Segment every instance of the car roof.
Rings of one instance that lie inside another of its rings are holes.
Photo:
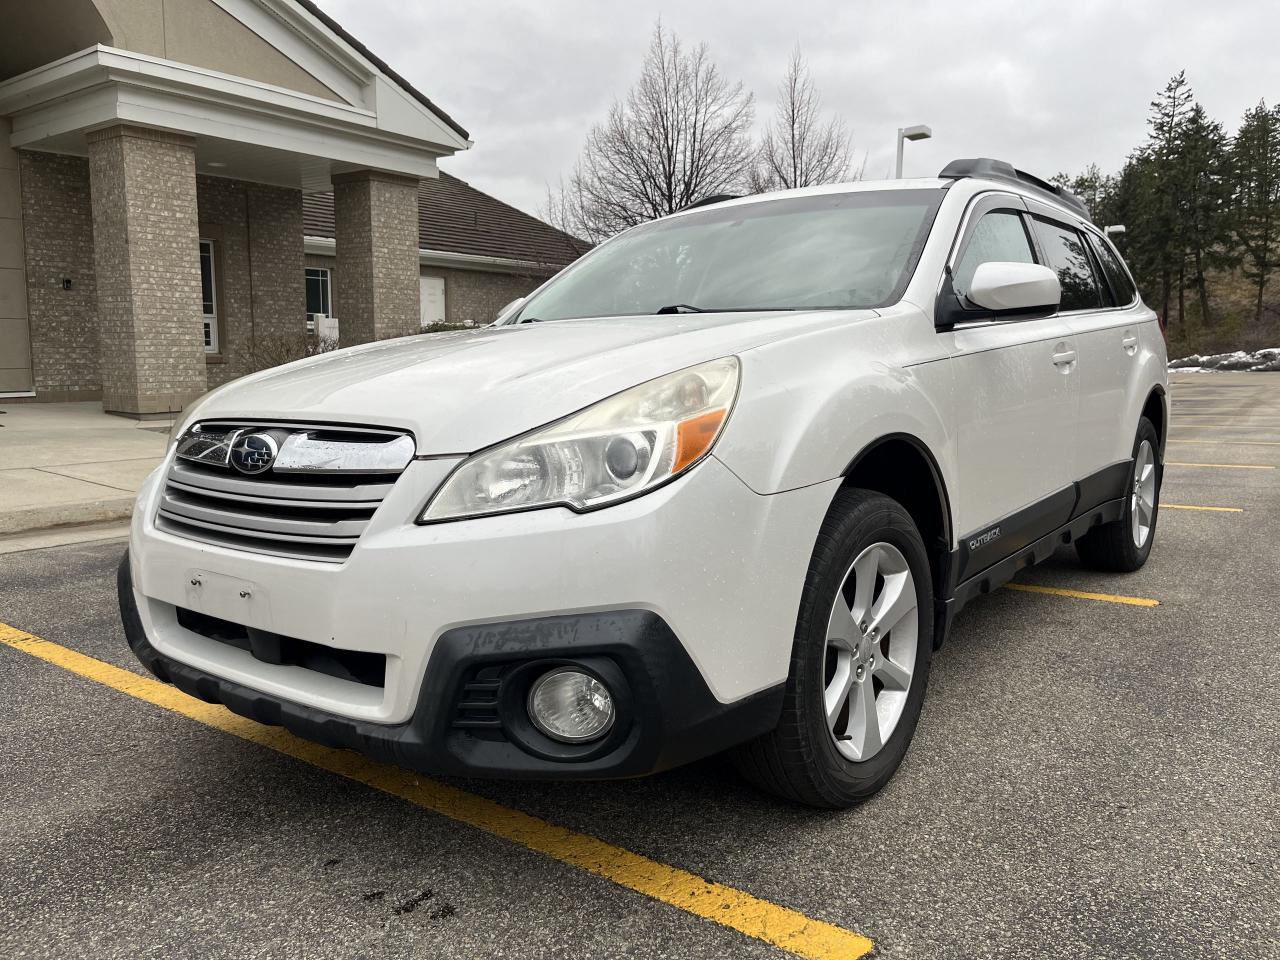
[[[777,200],[846,193],[868,192],[889,190],[926,189],[938,190],[949,186],[955,181],[939,178],[915,178],[907,179],[845,182],[773,191],[725,199],[718,202],[689,206],[660,218],[664,220],[702,211],[712,208],[721,209],[736,206],[744,206]]]
[[[967,198],[982,192],[997,191],[1011,194],[1054,207],[1057,211],[1073,220],[1092,225],[1091,221],[1077,210],[1041,189],[1004,179],[975,175],[960,177],[912,178],[846,182],[774,191],[737,197],[690,206],[651,222],[668,220],[708,210],[751,205],[785,199],[837,194],[897,190],[960,190]]]

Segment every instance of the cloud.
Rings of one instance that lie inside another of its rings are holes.
[[[319,0],[320,6],[469,130],[476,146],[440,166],[515,206],[536,213],[548,186],[570,170],[589,128],[631,85],[657,18],[688,43],[706,42],[723,72],[755,91],[759,123],[768,116],[790,49],[800,42],[827,108],[841,115],[852,130],[856,156],[866,155],[866,177],[890,174],[897,126],[929,123],[935,139],[907,145],[907,175],[932,175],[955,157],[994,156],[1047,177],[1059,171],[1076,172],[1092,162],[1113,171],[1145,136],[1147,104],[1172,74],[1184,68],[1205,108],[1232,131],[1242,113],[1260,99],[1280,101],[1280,74],[1272,65],[1280,8],[1273,0],[1243,0],[1231,3],[1078,0],[1070,5],[1029,2],[874,2],[870,0],[779,3],[750,0],[673,4],[652,0],[520,0],[480,3],[407,3],[394,0]]]

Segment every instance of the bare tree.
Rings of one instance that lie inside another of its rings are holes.
[[[750,178],[750,185],[753,192],[818,185],[860,178],[861,170],[851,174],[850,137],[843,121],[836,116],[823,123],[820,114],[821,101],[798,44],[793,52],[785,78],[779,86],[779,97],[772,122],[762,139]]]
[[[550,192],[544,214],[564,230],[597,242],[627,227],[673,212],[707,196],[744,187],[754,155],[748,133],[753,120],[753,96],[739,83],[730,83],[712,62],[705,43],[690,50],[657,23],[638,80],[623,100],[614,102],[606,120],[592,128],[568,184]]]

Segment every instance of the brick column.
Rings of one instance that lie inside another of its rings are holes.
[[[371,171],[362,171],[334,176],[337,281],[332,295],[342,346],[416,333],[420,326],[418,236],[418,184],[416,179]]]
[[[207,389],[203,347],[194,147],[193,138],[124,125],[90,133],[88,140],[103,398],[105,411],[141,416],[177,411]]]

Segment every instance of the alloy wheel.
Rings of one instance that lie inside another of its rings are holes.
[[[1135,545],[1140,549],[1144,546],[1150,536],[1154,521],[1157,486],[1157,474],[1154,450],[1150,442],[1144,439],[1140,445],[1135,461],[1134,478],[1130,504],[1131,522],[1131,531]]]
[[[828,727],[841,755],[858,763],[869,759],[881,750],[902,716],[911,685],[918,644],[918,605],[915,581],[903,553],[890,543],[878,542],[862,551],[847,571],[834,598],[827,631],[823,702]]]

